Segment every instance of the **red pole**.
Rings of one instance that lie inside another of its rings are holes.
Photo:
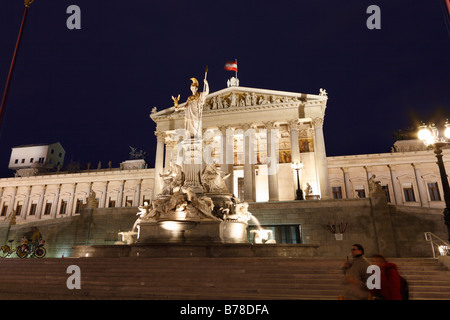
[[[446,5],[449,17],[450,20],[450,0],[445,0]]]
[[[17,56],[21,41],[23,33],[25,23],[29,8],[29,5],[34,1],[32,0],[25,0],[25,8],[23,17],[20,29],[13,56],[8,76],[6,83],[2,100],[0,107],[0,127],[1,127],[5,111],[6,103],[13,74],[15,66]]]

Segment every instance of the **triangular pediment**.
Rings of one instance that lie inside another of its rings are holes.
[[[205,113],[210,113],[218,111],[239,111],[239,109],[254,108],[282,107],[299,105],[301,103],[307,103],[311,102],[322,103],[327,100],[327,95],[315,95],[281,91],[243,87],[237,86],[233,86],[208,94],[203,111]],[[179,103],[179,111],[173,106],[158,112],[156,108],[152,109],[151,119],[163,118],[169,116],[175,116],[179,114],[186,102]]]

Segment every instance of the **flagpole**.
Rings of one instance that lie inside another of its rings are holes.
[[[236,71],[235,76],[236,74],[236,79],[238,79],[238,74],[237,76],[238,71],[237,66],[237,59],[235,59],[236,65]]]
[[[35,0],[25,0],[24,3],[25,7],[22,22],[20,28],[19,33],[16,44],[7,79],[0,107],[0,129],[2,124],[5,111],[6,103],[8,96],[10,86],[15,66],[17,56],[21,41],[25,24],[30,4]]]

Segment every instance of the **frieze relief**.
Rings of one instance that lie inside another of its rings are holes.
[[[292,104],[300,102],[300,99],[297,97],[290,97],[264,94],[231,92],[226,94],[211,97],[206,100],[204,107],[205,111],[211,110],[215,110],[233,108],[251,107],[258,106],[280,104]]]

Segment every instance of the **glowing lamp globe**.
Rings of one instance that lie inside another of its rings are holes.
[[[428,126],[423,125],[419,127],[418,138],[423,141],[427,142],[431,141],[432,137],[432,133],[431,132],[427,127]]]

